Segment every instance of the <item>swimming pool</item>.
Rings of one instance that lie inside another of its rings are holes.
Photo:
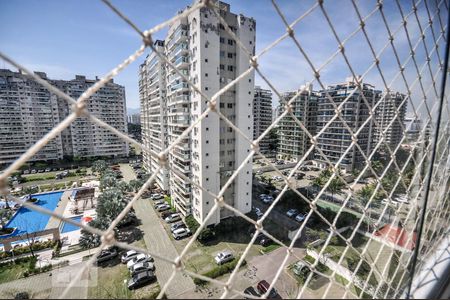
[[[65,222],[62,227],[61,233],[65,233],[74,231],[79,230],[80,230],[80,227],[72,224],[68,223]],[[76,222],[81,223],[82,217],[82,215],[71,218],[71,219]]]
[[[50,218],[50,216],[25,207],[21,207],[16,213],[10,221],[6,224],[5,228],[18,228],[15,232],[10,235],[15,236],[26,233],[26,232],[31,233],[39,231],[44,230]],[[50,211],[54,211],[56,207],[64,192],[60,191],[58,192],[52,192],[43,194],[39,194],[31,195],[31,197],[39,199],[39,201],[34,205],[40,206]]]

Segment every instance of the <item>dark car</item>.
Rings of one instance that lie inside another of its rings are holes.
[[[128,282],[128,289],[133,290],[131,289],[136,289],[151,283],[155,281],[157,279],[156,278],[155,274],[151,271],[146,271],[137,274],[131,278]]]
[[[266,247],[272,244],[272,240],[269,238],[265,236],[259,241],[259,244],[264,247]]]
[[[257,284],[257,288],[258,290],[261,294],[265,294],[268,290],[270,286],[270,285],[266,280],[262,280]],[[281,298],[275,288],[272,288],[269,293],[268,296],[268,298],[276,298],[281,299]]]
[[[253,287],[249,287],[244,290],[244,294],[250,295],[252,296],[259,297],[260,295]],[[253,298],[249,298],[245,297],[245,299],[251,299]]]
[[[106,250],[102,250],[100,254],[98,255],[97,260],[97,264],[107,261],[108,261],[116,257],[118,253],[117,254],[117,250],[113,248],[113,249]]]
[[[161,218],[164,219],[173,214],[173,212],[169,211],[165,211],[161,213]]]

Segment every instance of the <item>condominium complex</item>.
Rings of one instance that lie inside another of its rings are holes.
[[[255,86],[253,105],[253,116],[254,120],[253,135],[254,140],[263,134],[267,128],[271,125],[272,121],[272,92],[269,90],[263,89],[258,86]],[[260,142],[259,146],[261,152],[266,152],[269,150],[269,146],[270,140],[267,134]]]
[[[130,114],[128,115],[127,116],[127,122],[133,124],[141,124],[140,115],[141,114]]]
[[[244,137],[237,133],[212,111],[183,138],[179,140],[180,136],[208,107],[208,102],[196,91],[170,66],[160,61],[156,55],[150,55],[140,69],[140,88],[141,102],[148,106],[142,109],[143,134],[148,146],[152,143],[152,135],[169,145],[176,144],[169,152],[169,173],[168,188],[175,208],[185,215],[192,214],[199,222],[203,222],[215,203],[210,193],[217,195],[235,170],[243,163],[250,152],[250,145]],[[191,80],[207,97],[211,97],[218,91],[249,68],[249,57],[235,42],[211,10],[207,8],[201,8],[179,19],[170,26],[166,40],[159,42],[160,50],[176,67],[180,72]],[[252,136],[253,132],[252,106],[254,89],[254,73],[250,72],[217,99],[217,108],[247,136]],[[251,161],[246,163],[226,190],[223,197],[226,203],[244,213],[251,211],[252,165]],[[251,18],[231,13],[229,5],[215,0],[213,5],[218,5],[222,17],[227,23],[228,28],[236,34],[241,42],[253,54],[255,50],[255,21]],[[234,215],[229,209],[221,208],[208,220],[208,224],[216,224],[223,218]],[[152,153],[145,153],[147,168],[151,168]],[[161,128],[153,129],[153,118],[160,121]],[[155,161],[155,165],[159,166],[159,161]],[[167,185],[160,188],[167,189]]]
[[[423,123],[422,120],[413,116],[406,116],[404,120],[404,124],[406,132],[406,138],[409,143],[412,143],[417,142],[420,136],[421,131],[423,127]]]
[[[64,100],[59,98],[22,73],[1,69],[0,74],[0,164],[11,163],[71,113],[70,105]],[[52,160],[58,160],[64,157],[115,156],[126,156],[128,152],[128,145],[112,133],[91,122],[85,117],[79,117],[35,155],[29,161]],[[88,99],[87,108],[91,113],[122,132],[127,132],[125,94],[124,87],[116,84],[111,81]],[[48,79],[46,73],[36,72],[37,75],[56,86],[70,96],[76,99],[99,79],[89,80],[82,76],[77,75],[75,79],[70,81]]]
[[[295,116],[288,114],[281,119],[278,126],[279,140],[278,158],[293,161],[297,161],[306,154],[311,145],[310,138],[306,131],[302,129],[298,122],[301,122],[308,132],[314,137],[316,131],[317,111],[317,105],[318,97],[317,93],[313,91],[311,84],[310,86],[302,87],[298,92],[287,92],[282,95],[283,100],[280,104],[280,113],[283,113],[285,109],[285,103],[290,102],[292,108],[292,114]],[[308,158],[312,158],[313,152],[309,152]],[[295,99],[291,102],[290,101],[294,98]]]
[[[361,83],[362,92],[358,89],[355,81],[351,78],[344,83],[328,86],[326,90],[320,91],[317,108],[317,132],[323,129],[323,133],[318,137],[317,141],[318,145],[314,156],[315,164],[322,168],[328,167],[330,163],[335,164],[344,156],[340,163],[340,168],[345,172],[351,172],[355,169],[360,169],[365,165],[364,155],[368,156],[373,148],[373,143],[375,138],[373,117],[369,119],[371,109],[381,98],[381,91],[376,90],[371,84]],[[333,119],[336,109],[333,103],[337,106],[342,104],[340,118]],[[357,145],[352,145],[353,138],[352,133],[357,136]],[[369,103],[367,105],[364,99]],[[347,129],[348,126],[352,132]]]
[[[145,147],[154,153],[158,153],[167,148],[167,103],[166,92],[165,69],[164,64],[159,57],[155,53],[151,53],[140,67],[139,77],[139,86],[141,109],[142,143]],[[167,192],[169,189],[169,174],[167,166],[164,165],[158,170],[159,164],[158,158],[147,151],[143,151],[143,164],[145,169],[152,174],[158,171],[157,176],[155,180],[158,185],[162,190]],[[164,53],[164,41],[157,40],[154,44],[155,49]]]
[[[384,146],[388,145],[393,151],[402,141],[403,137],[404,123],[407,105],[405,99],[405,95],[397,92],[389,92],[383,94],[374,111],[375,113],[375,142],[377,143],[381,140],[381,145]]]

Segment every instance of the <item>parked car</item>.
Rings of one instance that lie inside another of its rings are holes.
[[[170,215],[164,219],[166,223],[171,223],[181,220],[181,218],[180,214],[176,213]]]
[[[171,227],[171,232],[173,232],[178,229],[182,228],[186,228],[186,225],[182,222],[177,222],[179,223],[172,224]]]
[[[186,228],[180,228],[178,229],[177,229],[172,232],[172,236],[177,240],[190,236],[191,234],[190,230]]]
[[[154,202],[154,208],[158,208],[156,207],[166,203],[164,200],[158,200]]]
[[[268,196],[262,199],[263,204],[264,203],[267,204],[271,204],[273,201],[274,200],[272,196]]]
[[[159,200],[164,198],[164,196],[160,194],[154,193],[156,194],[153,194],[149,197],[153,200]]]
[[[142,263],[138,263],[132,266],[130,270],[131,275],[134,276],[139,273],[147,271],[154,271],[155,269],[155,267],[153,263],[149,262],[140,262]]]
[[[261,194],[260,193],[259,198],[262,200],[268,196],[267,194]]]
[[[125,253],[121,256],[121,261],[122,263],[126,263],[130,261],[132,259],[136,257],[139,253],[133,250],[131,250]]]
[[[51,170],[51,168],[47,168],[46,167],[45,172],[50,172]]]
[[[36,174],[38,172],[34,169],[32,169],[30,173],[32,174]]]
[[[265,280],[260,280],[262,281],[258,282],[257,287],[258,291],[262,294],[265,294],[268,290],[270,286],[270,284]],[[269,293],[268,296],[268,298],[280,298],[279,294],[278,293],[275,289],[276,288],[272,288]]]
[[[298,222],[302,222],[304,219],[305,221],[306,215],[299,213],[301,214],[298,214],[295,218],[296,221]]]
[[[220,265],[224,264],[225,263],[233,260],[234,258],[233,254],[231,252],[227,251],[224,251],[217,254],[214,259],[217,264]]]
[[[107,261],[108,261],[116,257],[117,255],[117,251],[116,249],[112,249],[110,250],[102,250],[98,256],[97,257],[97,261],[96,259],[97,264]]]
[[[166,204],[161,204],[163,205],[159,205],[156,209],[158,212],[162,212],[170,209],[171,208],[170,205]]]
[[[251,295],[249,296],[259,297],[260,295],[253,287],[249,287],[244,290],[244,294]],[[243,297],[246,299],[254,299],[252,298],[247,298]]]
[[[24,169],[23,174],[30,174],[30,171],[29,170],[25,170]]]
[[[157,279],[156,278],[155,274],[151,271],[146,271],[137,274],[131,278],[128,282],[128,289],[133,290],[131,289],[136,289],[140,287],[144,286],[155,281]]]
[[[173,212],[169,210],[168,210],[161,212],[161,215],[160,215],[163,220],[164,220],[168,217],[173,214]]]
[[[314,180],[316,177],[312,175],[306,175],[306,179],[310,180]]]
[[[141,253],[142,254],[139,254],[135,257],[128,261],[127,264],[128,269],[131,269],[133,266],[134,265],[138,263],[149,262],[153,261],[153,259],[150,255]]]
[[[299,213],[297,209],[291,209],[287,211],[286,215],[291,218],[295,217],[298,213]]]
[[[258,208],[256,207],[254,210],[256,214],[258,220],[259,219],[263,216],[263,215],[262,211]]]
[[[264,247],[266,247],[270,245],[271,243],[272,245],[272,240],[268,237],[264,236],[259,242],[260,245]]]
[[[40,169],[39,168],[38,173],[43,173],[44,171],[44,169]]]
[[[310,270],[306,264],[306,263],[302,261],[299,261],[293,265],[292,269],[293,273],[299,276],[303,275],[302,274],[302,269],[307,267],[309,272]]]

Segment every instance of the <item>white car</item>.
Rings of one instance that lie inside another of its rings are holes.
[[[227,251],[225,251],[218,253],[215,257],[215,262],[219,265],[221,265],[225,263],[233,260],[234,258],[233,254],[231,252]]]
[[[258,208],[257,207],[253,210],[255,210],[256,215],[259,220],[263,215],[262,211]]]
[[[165,222],[167,223],[171,223],[181,220],[181,218],[180,214],[173,214],[171,215],[166,218],[165,217]]]
[[[138,263],[132,266],[130,270],[132,276],[133,276],[141,272],[148,271],[154,271],[155,269],[155,267],[153,263],[149,262],[140,262],[142,263]]]
[[[291,209],[287,211],[286,215],[289,217],[294,217],[298,214],[298,210],[296,209]]]
[[[262,201],[263,203],[268,204],[272,203],[273,201],[274,200],[272,196],[268,196],[262,199]]]
[[[296,221],[299,222],[303,222],[301,221],[305,220],[306,216],[305,215],[300,213],[301,214],[298,214],[295,218]]]
[[[156,208],[161,205],[167,203],[163,200],[158,200],[154,202],[154,208]]]
[[[190,236],[191,234],[190,230],[186,228],[180,228],[173,231],[172,235],[176,241],[177,240],[182,239],[182,238]]]
[[[153,259],[150,255],[144,254],[140,253],[142,254],[139,254],[135,257],[127,262],[127,265],[128,269],[131,269],[135,264],[147,262],[151,262]]]
[[[135,252],[137,251],[131,250],[127,252],[121,256],[121,261],[122,263],[126,263],[137,256],[139,253]]]
[[[153,200],[159,200],[164,198],[164,196],[160,194],[153,194],[149,197]]]
[[[156,211],[160,212],[168,210],[171,208],[170,205],[166,204],[162,204],[162,205],[157,206]]]

